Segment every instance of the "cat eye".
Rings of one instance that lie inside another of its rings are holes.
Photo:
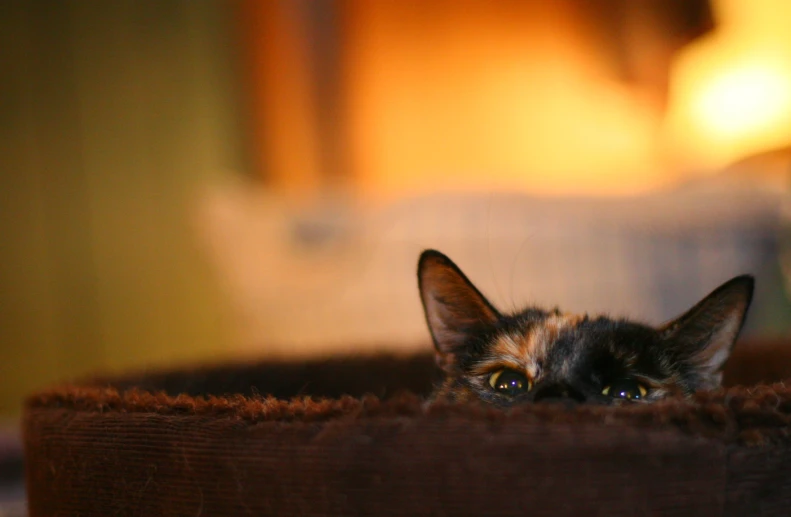
[[[492,374],[489,378],[489,385],[497,392],[509,396],[515,396],[528,391],[532,388],[532,382],[523,374],[510,369],[504,369]]]
[[[618,399],[637,400],[641,399],[647,395],[648,391],[646,387],[635,379],[633,378],[621,378],[606,386],[602,391],[603,395]]]

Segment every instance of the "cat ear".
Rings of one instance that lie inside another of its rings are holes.
[[[719,287],[681,316],[665,324],[660,330],[665,338],[673,347],[674,356],[688,363],[698,371],[702,380],[701,388],[711,389],[720,385],[722,375],[721,369],[728,358],[742,326],[753,295],[754,279],[749,275],[743,275],[732,279]]]
[[[469,341],[469,336],[496,323],[499,317],[498,312],[448,257],[435,250],[426,250],[421,255],[418,266],[419,289],[427,323],[437,352],[437,362],[442,368],[447,370],[453,367],[457,355]]]

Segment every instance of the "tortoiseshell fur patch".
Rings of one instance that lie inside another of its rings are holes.
[[[585,399],[607,404],[611,400],[601,394],[601,388],[608,378],[631,374],[651,388],[646,401],[655,400],[674,393],[692,393],[696,388],[696,379],[679,364],[675,365],[669,354],[657,353],[644,343],[653,341],[653,330],[638,324],[601,317],[591,319],[586,315],[547,313],[538,309],[530,309],[520,314],[504,319],[500,328],[490,336],[480,336],[483,345],[479,353],[457,356],[456,368],[448,372],[444,380],[434,393],[434,398],[452,401],[466,401],[481,400],[497,406],[507,406],[519,401],[500,397],[491,390],[488,381],[490,375],[503,369],[523,372],[534,386],[559,383],[575,385]],[[586,390],[580,385],[593,385],[594,390]],[[530,400],[530,392],[523,399]]]
[[[650,402],[675,394],[689,395],[698,390],[717,388],[721,379],[721,369],[741,328],[752,295],[753,278],[745,275],[725,283],[680,317],[657,328],[625,319],[564,313],[557,309],[548,311],[533,306],[515,314],[501,314],[448,258],[430,249],[421,256],[418,272],[421,297],[437,353],[437,364],[446,372],[432,399],[462,402],[480,401],[500,407],[546,399],[566,399],[589,403],[614,404],[637,401]],[[490,382],[493,375],[502,371],[516,372],[528,384],[528,388],[508,395],[497,391]],[[633,400],[608,396],[608,386],[623,379],[638,383],[646,392]]]

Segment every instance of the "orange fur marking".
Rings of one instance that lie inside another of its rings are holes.
[[[569,314],[552,314],[531,328],[523,335],[505,334],[498,337],[491,347],[490,357],[478,365],[475,374],[484,374],[503,368],[525,371],[530,378],[535,381],[540,375],[540,366],[562,331],[572,328],[584,319],[583,315]]]

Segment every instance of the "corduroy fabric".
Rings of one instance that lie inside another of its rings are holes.
[[[791,515],[791,388],[779,381],[791,374],[791,343],[747,343],[738,348],[725,377],[731,387],[684,400],[617,408],[541,405],[519,407],[507,412],[470,405],[424,405],[420,396],[430,390],[433,370],[431,355],[398,358],[382,356],[224,366],[91,381],[53,388],[31,396],[25,404],[24,427],[30,517],[57,516],[303,515],[308,516],[373,515],[504,515],[693,515],[698,516]]]

